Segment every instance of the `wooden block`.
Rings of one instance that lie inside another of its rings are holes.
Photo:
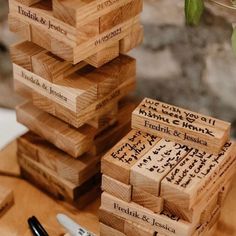
[[[101,16],[99,20],[100,20],[100,33],[102,33],[109,30],[122,23],[123,22],[127,21],[132,18],[136,16],[141,13],[143,4],[143,0],[134,0],[130,2],[121,7]]]
[[[52,40],[49,33],[45,31],[42,27],[33,25],[31,25],[31,41],[41,47],[47,49],[45,50],[51,51],[53,50],[52,45]]]
[[[127,236],[134,236],[138,235],[147,236],[153,236],[157,235],[159,236],[161,234],[158,234],[153,230],[150,228],[146,226],[141,225],[130,221],[125,220],[124,218],[118,217],[118,216],[108,212],[107,211],[100,208],[99,211],[99,221],[104,224],[114,229],[124,233]]]
[[[218,208],[216,208],[214,212],[212,214],[211,218],[206,222],[198,227],[194,233],[193,236],[208,235],[213,235],[208,233],[212,232],[211,231],[211,230],[217,222],[219,220],[220,214],[220,209]]]
[[[55,197],[66,200],[70,202],[78,202],[79,206],[79,199],[83,197],[83,195],[87,193],[95,187],[96,189],[99,183],[97,175],[93,177],[79,186],[76,185],[67,180],[64,179],[58,176],[55,172],[41,164],[33,160],[25,154],[19,154],[18,159],[21,169],[22,176],[24,177],[37,186],[41,188],[51,194]]]
[[[156,236],[156,234],[156,232],[152,229],[148,229],[150,228],[145,227],[142,225],[137,224],[130,221],[125,221],[124,231],[125,235],[130,236]],[[159,234],[157,234],[159,236],[161,235]]]
[[[125,37],[124,38],[120,40],[120,53],[127,53],[132,49],[137,47],[142,43],[144,35],[144,31],[143,27],[138,24],[135,26],[133,26],[133,28],[130,34]]]
[[[173,235],[173,234],[182,236],[191,235],[195,227],[188,223],[179,219],[170,218],[166,215],[162,214],[156,214],[149,210],[138,205],[134,203],[127,203],[104,192],[102,195],[101,208],[109,212],[125,219],[136,223],[141,224],[158,232],[165,235]]]
[[[55,172],[59,177],[67,180],[76,185],[80,185],[96,174],[100,171],[100,156],[93,156],[89,154],[85,154],[78,159],[74,159],[70,156],[63,152],[41,138],[32,133],[27,133],[18,139],[18,152],[26,155],[33,160],[43,166]]]
[[[119,56],[120,49],[119,46],[119,42],[115,42],[115,44],[110,46],[103,49],[97,53],[91,56],[85,60],[87,63],[97,68],[98,68]]]
[[[224,203],[226,198],[227,198],[228,195],[232,187],[232,180],[230,179],[221,189],[218,195],[218,204],[221,206],[223,206]]]
[[[124,232],[125,223],[125,219],[122,218],[110,213],[105,210],[104,210],[101,208],[99,208],[99,221],[104,224],[121,232]]]
[[[148,209],[149,209],[155,213],[161,213],[163,210],[163,202],[164,202],[162,198],[155,196],[149,193],[144,191],[141,189],[137,187],[133,186],[132,191],[132,201]]]
[[[31,71],[33,70],[32,65],[32,59],[31,61],[32,56],[33,56],[43,51],[43,49],[38,46],[37,45],[27,41],[24,42],[15,44],[10,47],[10,49],[11,59],[14,64],[16,64],[29,71]]]
[[[100,17],[114,10],[118,9],[123,6],[132,1],[133,0],[121,0],[112,2],[108,2],[104,0],[100,0],[95,2],[70,0],[65,1],[59,0],[53,0],[53,12],[54,16],[60,19],[69,24],[77,27]]]
[[[129,19],[103,33],[99,33],[99,19],[97,18],[87,22],[83,21],[82,25],[78,27],[71,26],[54,17],[50,8],[50,4],[43,4],[47,1],[43,1],[30,7],[22,4],[14,0],[10,0],[9,6],[10,10],[10,14],[14,16],[22,24],[26,23],[29,24],[31,31],[31,40],[61,58],[74,64],[78,63],[85,60],[93,55],[113,46],[123,38],[130,34],[132,27],[139,22],[140,22],[139,15]],[[109,58],[108,56],[104,62],[106,62]],[[27,17],[29,12],[31,17]],[[102,61],[101,59],[99,63],[101,65]]]
[[[26,40],[31,41],[31,28],[29,23],[23,21],[19,21],[17,17],[16,18],[13,14],[9,14],[8,17],[8,23],[10,31],[17,34],[18,35],[22,38]]]
[[[14,87],[14,91],[24,98],[26,98],[28,100],[32,100],[32,93],[31,89],[30,89],[26,87],[21,83],[15,80],[13,82]]]
[[[190,215],[192,214],[188,215],[190,209],[195,205],[199,204],[200,201],[204,199],[204,202],[214,194],[217,194],[219,187],[219,181],[224,181],[223,176],[227,176],[228,173],[232,177],[231,171],[228,169],[235,166],[236,159],[235,158],[235,144],[231,142],[228,143],[227,142],[219,155],[208,154],[197,150],[193,150],[173,169],[169,173],[161,183],[161,197],[163,197],[165,201],[165,205],[168,206],[168,209],[174,210],[175,214],[179,216],[184,219],[192,220]]]
[[[196,113],[179,108],[171,105],[165,104],[155,100],[145,98],[142,102],[136,109],[133,113],[132,118],[132,128],[141,130],[144,132],[148,132],[152,134],[159,134],[161,137],[169,139],[212,153],[218,154],[226,142],[229,138],[230,127],[230,123],[229,123]]]
[[[13,191],[7,188],[0,186],[0,216],[4,214],[8,208],[12,206],[10,205],[13,205],[14,201]]]
[[[106,225],[102,223],[100,223],[100,236],[112,236],[110,235],[115,236],[126,236],[125,234],[121,232]]]
[[[133,130],[127,135],[114,147],[102,158],[102,163],[101,167],[102,169],[102,173],[128,185],[129,185],[130,181],[130,170],[133,165],[144,155],[160,140],[158,137],[154,136],[138,131]]]
[[[162,139],[148,152],[133,165],[131,169],[130,181],[131,185],[143,190],[157,197],[159,196],[160,192],[160,187],[162,179],[186,156],[191,149],[185,145],[183,145],[173,142]]]
[[[212,215],[212,213],[216,210],[214,209],[219,208],[218,201],[218,193],[217,195],[213,197],[213,198],[202,213],[201,215],[200,222],[201,224],[205,224],[204,223],[209,221],[211,219]]]
[[[106,96],[103,98],[99,99],[95,102],[88,106],[80,112],[78,113],[73,112],[65,107],[53,102],[47,98],[38,94],[34,92],[33,95],[33,104],[39,108],[55,116],[69,124],[77,128],[81,127],[83,125],[89,121],[93,117],[95,118],[99,116],[101,117],[109,111],[110,105],[116,103],[124,97],[129,93],[134,90],[135,86],[135,78],[130,78]]]
[[[50,142],[60,149],[66,152],[70,155],[76,158],[89,151],[93,143],[97,130],[89,125],[85,125],[78,129],[73,128],[64,122],[39,109],[29,102],[21,105],[16,108],[17,120],[26,126],[35,133],[44,138]]]
[[[68,77],[56,82],[57,83],[52,83],[37,75],[21,67],[16,64],[13,64],[13,73],[14,79],[23,84],[27,87],[38,93],[39,93],[53,101],[77,113],[78,109],[82,109],[93,102],[97,100],[97,84],[89,81],[85,78],[82,78],[76,74],[73,74]]]
[[[132,189],[131,185],[127,185],[114,179],[109,177],[110,176],[103,175],[102,178],[102,190],[110,194],[123,200],[127,202],[130,202],[131,200]]]
[[[68,62],[62,60],[49,52],[45,51],[42,52],[32,57],[32,59],[33,73],[34,73],[47,80],[52,82],[56,82],[65,78],[86,65],[85,63],[80,63],[74,66]]]

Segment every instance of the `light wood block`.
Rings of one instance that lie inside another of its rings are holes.
[[[151,99],[145,98],[139,106],[134,110],[132,117],[132,128],[141,130],[155,135],[158,134],[162,137],[188,145],[211,153],[218,154],[221,150],[221,149],[228,140],[230,131],[230,123],[229,123],[196,113]]]
[[[114,147],[102,158],[102,166],[101,164],[102,173],[128,185],[129,185],[130,181],[130,170],[133,165],[160,140],[158,137],[154,136],[138,131],[133,130],[127,135]]]
[[[80,186],[77,186],[69,181],[62,178],[58,176],[55,172],[41,164],[35,161],[30,157],[24,154],[18,155],[18,159],[21,169],[22,176],[28,180],[35,185],[41,188],[52,195],[57,198],[62,199],[74,204],[79,207],[82,207],[84,201],[85,204],[92,199],[96,198],[99,193],[99,179],[97,175],[93,177]],[[91,197],[90,194],[91,190],[92,192]],[[90,199],[85,198],[91,198]]]
[[[89,121],[93,117],[95,118],[100,116],[101,117],[106,114],[107,114],[110,109],[111,104],[117,103],[120,100],[135,89],[135,78],[130,78],[119,86],[105,97],[100,99],[88,106],[79,113],[75,113],[61,105],[53,102],[47,98],[37,93],[33,92],[33,104],[39,108],[47,112],[73,126],[77,128],[81,127],[83,125]]]
[[[100,17],[114,10],[116,10],[130,2],[132,2],[132,0],[121,0],[112,2],[108,2],[104,0],[100,0],[95,2],[87,1],[83,1],[69,0],[65,1],[59,0],[53,0],[53,13],[56,18],[60,19],[69,24],[77,27],[78,26],[82,25],[99,18]]]
[[[220,187],[224,186],[224,182],[229,180],[234,172],[235,164],[236,160],[235,155],[235,144],[229,141],[217,156],[196,150],[191,151],[164,179],[161,184],[161,197],[163,197],[165,201],[165,206],[171,211],[182,218],[192,221],[192,214],[188,215],[191,211],[189,211],[192,207],[197,206],[201,202],[206,203],[214,194],[218,194]]]
[[[232,187],[232,180],[230,179],[222,188],[219,193],[218,198],[218,203],[220,206],[224,206],[223,205]]]
[[[29,23],[23,21],[19,21],[17,17],[16,18],[13,14],[9,14],[8,17],[8,22],[10,31],[14,32],[22,38],[26,40],[31,41],[31,28]]]
[[[138,224],[142,224],[162,234],[167,235],[172,235],[174,234],[183,236],[190,235],[193,233],[195,226],[188,223],[179,219],[175,220],[174,219],[162,214],[156,214],[149,210],[138,205],[134,203],[127,203],[104,192],[102,195],[102,200],[101,204],[101,208],[111,213],[130,221],[134,222]]]
[[[120,53],[127,53],[132,49],[137,47],[142,43],[144,36],[144,31],[143,27],[138,24],[135,26],[133,26],[133,28],[130,34],[125,37],[124,38],[120,40]]]
[[[0,216],[2,216],[6,211],[8,209],[13,205],[14,201],[13,191],[10,189],[0,186]]]
[[[129,202],[131,201],[132,187],[131,185],[127,185],[112,178],[108,176],[104,175],[102,175],[102,190],[114,196],[127,202]]]
[[[33,71],[32,62],[32,56],[33,56],[43,51],[43,48],[42,48],[37,45],[27,41],[24,42],[15,44],[10,47],[11,61],[15,64],[16,64],[29,71]]]
[[[156,236],[156,234],[159,236],[161,235],[159,234],[158,234],[153,230],[150,228],[146,226],[141,225],[130,221],[125,220],[125,219],[113,214],[106,211],[101,208],[99,210],[99,218],[100,222],[114,229],[124,233],[127,236],[134,236],[138,235],[143,236]]]
[[[144,191],[141,189],[137,187],[133,186],[132,191],[132,201],[148,209],[149,209],[155,213],[161,213],[163,210],[163,206],[164,200],[161,198],[153,195],[149,193]]]
[[[76,185],[80,185],[96,174],[100,171],[100,156],[93,156],[89,154],[85,154],[78,159],[77,160],[72,158],[68,155],[33,133],[27,133],[18,139],[18,152],[26,155],[33,160],[43,166],[53,171],[62,178],[67,180]]]
[[[110,235],[115,236],[126,236],[125,234],[117,230],[106,225],[102,223],[100,223],[100,236],[112,236]]]
[[[31,41],[48,50],[59,57],[74,64],[76,64],[89,58],[89,60],[99,57],[96,65],[96,61],[92,60],[92,64],[98,66],[102,64],[101,56],[96,54],[105,49],[110,49],[113,54],[113,46],[119,43],[120,40],[129,35],[133,26],[140,22],[139,15],[126,20],[102,33],[99,32],[99,27],[100,23],[98,18],[87,22],[83,21],[82,25],[78,27],[72,26],[54,17],[49,4],[45,1],[35,4],[31,7],[20,3],[15,0],[10,0],[9,4],[10,12],[21,25],[29,24],[31,37]],[[15,28],[13,22],[9,27],[18,34],[18,30]],[[103,57],[104,63],[110,58],[106,57],[106,61]],[[30,11],[31,17],[26,14]],[[111,58],[115,57],[114,55],[110,57]],[[73,7],[74,10],[76,3]],[[123,2],[128,2],[123,0]]]
[[[186,156],[191,149],[185,145],[183,145],[173,142],[162,139],[149,151],[132,166],[131,170],[130,181],[131,185],[143,190],[157,197],[159,196],[160,192],[160,188],[162,179]]]

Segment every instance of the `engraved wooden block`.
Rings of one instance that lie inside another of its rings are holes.
[[[231,178],[236,161],[235,154],[235,144],[231,142],[227,142],[219,155],[208,154],[194,149],[173,169],[169,173],[164,179],[161,184],[161,197],[163,197],[165,202],[165,207],[168,207],[168,210],[173,211],[179,216],[184,219],[192,221],[192,214],[188,215],[191,211],[188,211],[201,202],[207,203],[207,199],[211,198],[214,194],[218,194],[220,187],[227,179]]]
[[[100,171],[100,156],[93,156],[89,154],[85,154],[78,159],[74,159],[70,156],[55,147],[35,134],[29,132],[18,139],[18,153],[26,155],[27,157],[36,162],[41,166],[41,165],[53,171],[59,177],[65,179],[69,181],[75,185],[80,185],[96,174]]]
[[[116,10],[123,6],[128,4],[129,3],[133,1],[131,0],[121,0],[112,2],[108,2],[105,0],[100,0],[95,2],[91,1],[85,1],[69,0],[65,1],[61,0],[53,0],[53,13],[56,18],[60,19],[69,24],[77,27],[93,20],[97,19],[106,14],[114,10]]]
[[[145,98],[139,106],[134,110],[132,117],[132,128],[137,129],[153,134],[159,134],[161,137],[173,140],[178,142],[213,153],[218,154],[223,146],[228,141],[229,137],[230,127],[230,123],[229,123],[196,113],[151,99]]]
[[[127,220],[143,225],[156,231],[161,234],[168,235],[172,235],[174,234],[184,236],[188,235],[192,235],[196,226],[191,224],[176,217],[177,218],[164,214],[156,214],[149,210],[138,205],[134,203],[128,203],[112,196],[104,192],[102,195],[101,208],[106,211],[110,213],[114,214]]]
[[[0,186],[0,216],[5,213],[6,210],[13,205],[14,201],[13,191],[10,189],[6,188],[2,186]]]
[[[90,202],[100,195],[99,187],[100,185],[98,176],[95,176],[80,186],[77,186],[68,181],[57,176],[53,171],[34,161],[29,158],[25,155],[19,155],[19,163],[21,168],[21,172],[22,176],[37,187],[45,191],[51,195],[61,200],[65,200],[76,207],[83,208]]]
[[[31,44],[33,43],[26,41],[24,42],[15,44],[10,47],[10,51],[11,59],[14,64],[16,64],[29,71],[33,71],[32,60],[32,56],[33,56],[43,51],[43,48],[42,48],[35,44]]]
[[[125,236],[127,235],[117,230],[106,225],[102,223],[100,223],[100,236],[112,236],[110,235],[115,236]]]
[[[73,67],[67,64],[68,70],[63,74],[63,69],[65,69],[65,65],[58,59],[53,58],[52,55],[47,55],[47,59],[49,58],[53,63],[54,70],[50,70],[50,62],[42,63],[39,59],[38,63],[34,63],[33,69],[33,73],[16,64],[13,65],[14,73],[14,79],[38,93],[71,110],[76,113],[96,101],[97,99],[102,98],[111,92],[119,86],[121,79],[111,75],[105,68],[99,69],[95,69],[89,66],[82,67],[77,73],[69,74],[74,70],[78,69],[80,65]],[[120,58],[120,61],[116,60],[118,64],[121,60],[123,62],[122,66],[127,67],[131,66],[128,64],[124,64],[126,59],[125,56]],[[48,79],[53,79],[52,73],[56,74],[56,81],[52,82]],[[59,64],[59,73],[54,63]],[[114,68],[115,71],[117,69],[114,63],[110,66]],[[65,78],[64,76],[67,71],[69,75]],[[43,72],[45,71],[50,71],[50,74]],[[58,80],[58,76],[62,76],[60,80]],[[44,77],[40,76],[44,75]]]
[[[132,201],[148,209],[149,209],[155,213],[161,213],[163,210],[163,206],[164,200],[161,198],[153,195],[149,193],[144,191],[141,189],[137,187],[133,186],[132,189]]]
[[[37,44],[50,51],[61,58],[74,64],[76,64],[87,59],[95,66],[99,66],[103,63],[107,62],[109,59],[113,59],[116,54],[117,56],[117,47],[114,51],[114,44],[118,45],[119,41],[128,35],[129,35],[134,25],[140,22],[139,15],[135,15],[134,17],[127,19],[119,24],[102,33],[99,32],[100,22],[99,17],[95,19],[91,19],[87,16],[88,21],[80,21],[81,26],[72,26],[58,19],[53,16],[50,4],[45,4],[47,1],[42,1],[32,6],[27,6],[15,0],[10,0],[9,5],[10,15],[14,16],[14,21],[17,20],[21,26],[28,23],[31,37],[28,39]],[[16,33],[25,35],[25,31],[23,32],[14,27],[14,23],[10,20],[10,28]],[[104,58],[103,50],[111,51],[110,57]],[[74,6],[70,5],[74,11],[76,8],[77,2]],[[54,2],[63,2],[58,0]],[[67,1],[63,1],[64,5]],[[128,2],[123,0],[126,4]]]
[[[101,185],[102,190],[114,196],[127,202],[129,202],[131,201],[132,187],[131,185],[127,185],[112,178],[108,176],[104,175],[102,175],[102,187]]]
[[[31,41],[31,28],[29,23],[23,21],[19,21],[17,17],[16,18],[13,14],[9,14],[8,17],[8,22],[10,31],[11,31],[18,34],[20,37],[26,40]]]
[[[149,151],[132,166],[131,170],[130,181],[131,185],[143,190],[153,195],[158,197],[160,193],[160,187],[162,179],[186,156],[191,149],[185,145],[183,145],[173,142],[162,139]]]
[[[33,104],[39,108],[47,112],[73,126],[78,128],[86,123],[93,117],[95,118],[107,114],[110,109],[111,104],[116,103],[128,94],[135,89],[135,78],[128,79],[119,86],[105,97],[98,100],[85,108],[78,113],[74,112],[67,108],[57,103],[53,102],[49,99],[37,93],[33,92]]]
[[[230,179],[221,189],[218,195],[218,203],[220,206],[224,206],[223,205],[232,187],[232,179]]]
[[[107,212],[107,211],[100,208],[99,211],[99,221],[104,224],[114,229],[124,233],[127,236],[155,236],[157,235],[159,236],[162,235],[156,232],[152,229],[146,226],[129,221],[114,214]]]
[[[133,165],[160,140],[158,137],[154,136],[138,131],[133,130],[127,135],[114,147],[102,158],[102,163],[101,165],[102,173],[128,185],[130,184],[130,170]]]

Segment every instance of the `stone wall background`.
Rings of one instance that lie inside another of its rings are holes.
[[[219,118],[227,120],[233,123],[233,135],[236,136],[236,59],[232,52],[230,40],[232,31],[232,22],[235,21],[233,14],[217,6],[208,5],[208,9],[203,18],[201,25],[195,28],[186,27],[184,19],[183,4],[184,6],[184,0],[145,0],[145,5],[142,17],[145,33],[145,37],[143,45],[130,53],[138,59],[138,85],[135,95],[141,98],[145,96],[158,99],[196,111],[215,116]],[[15,36],[8,31],[7,26],[7,0],[0,0],[0,106],[14,107],[21,99],[13,93],[12,86],[11,64],[9,59],[8,48],[9,44],[16,40]]]

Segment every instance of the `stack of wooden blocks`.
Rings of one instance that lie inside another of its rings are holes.
[[[11,47],[11,55],[13,64],[14,84],[16,91],[27,98],[27,102],[17,108],[17,117],[18,121],[28,127],[30,131],[18,139],[18,158],[22,175],[29,180],[59,198],[65,199],[79,207],[85,205],[99,194],[101,177],[100,170],[101,156],[129,131],[131,113],[134,108],[134,103],[124,97],[135,89],[136,75],[136,60],[124,54],[141,43],[143,36],[143,30],[139,20],[139,15],[142,10],[142,0],[118,0],[114,1],[98,0],[9,0],[9,26],[11,30],[21,36],[25,41],[16,44]]]
[[[163,235],[167,236],[172,235],[184,236],[197,235],[213,235],[220,215],[222,205],[229,190],[232,178],[235,172],[236,162],[236,144],[230,140],[230,123],[199,114],[154,100],[146,98],[132,113],[132,130],[102,158],[102,187],[103,191],[100,213],[101,236],[116,235],[122,236],[141,235],[146,236]]]

